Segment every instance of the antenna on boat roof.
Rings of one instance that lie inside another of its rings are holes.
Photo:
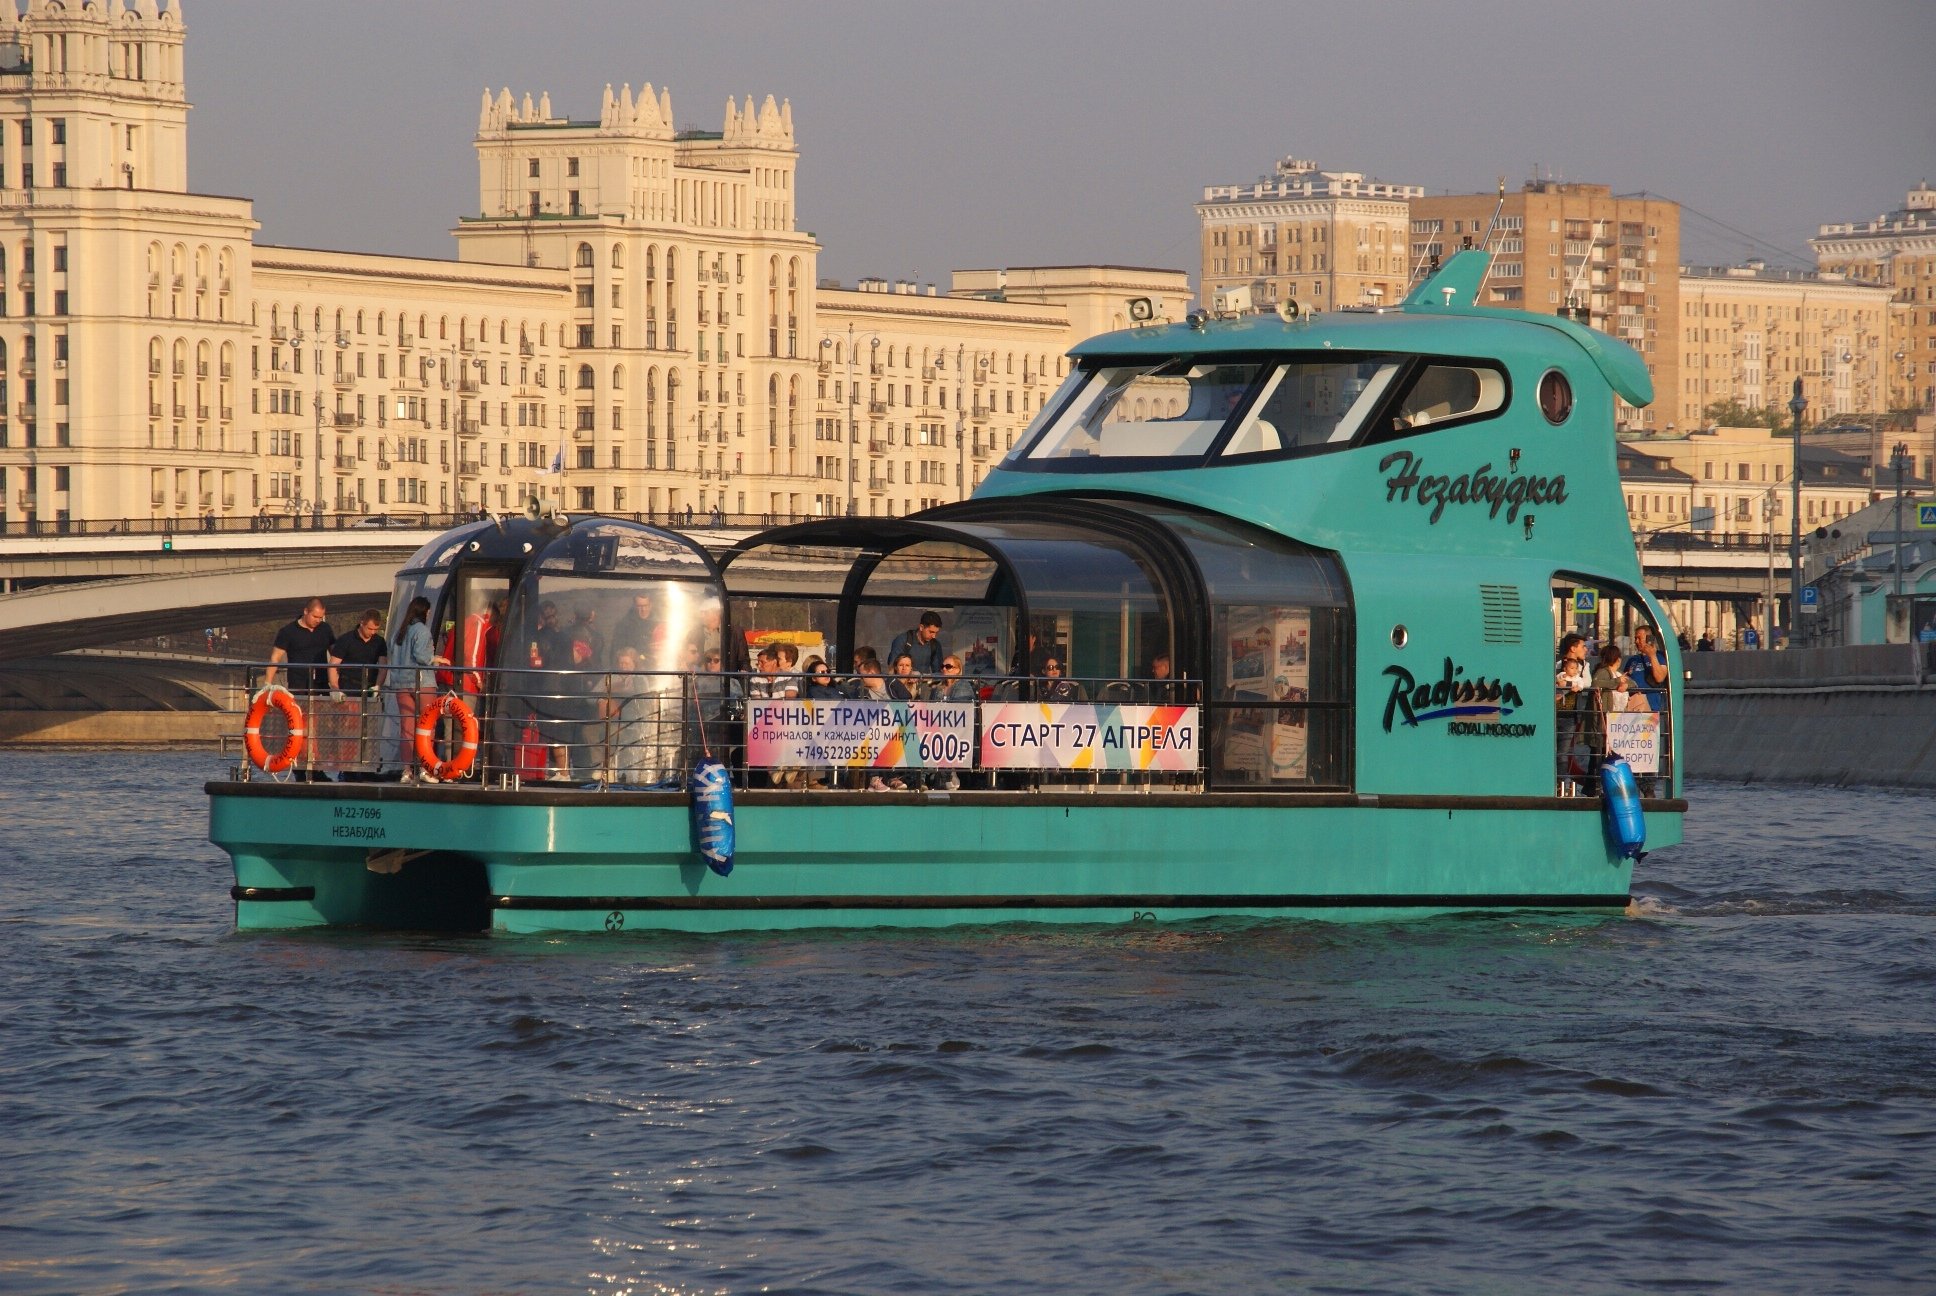
[[[493,523],[501,534],[505,532],[505,527],[503,517],[498,513],[487,508],[485,511],[486,515]]]
[[[1502,174],[1498,179],[1498,189],[1495,207],[1484,236],[1478,245],[1480,249],[1489,251],[1493,233],[1501,218],[1506,190],[1506,180]],[[1482,301],[1482,293],[1493,261],[1489,258],[1477,284],[1473,290],[1472,305],[1477,307]]]

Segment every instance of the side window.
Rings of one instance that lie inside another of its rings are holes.
[[[1433,364],[1424,369],[1400,403],[1394,416],[1393,430],[1400,432],[1491,414],[1503,408],[1506,401],[1506,384],[1502,372],[1486,367],[1443,364]]]

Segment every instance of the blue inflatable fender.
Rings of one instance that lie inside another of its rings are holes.
[[[1608,841],[1615,854],[1638,860],[1645,852],[1645,827],[1639,788],[1631,766],[1623,759],[1615,756],[1603,761],[1600,773],[1603,812]]]
[[[735,843],[732,786],[728,768],[720,761],[707,755],[695,763],[688,779],[688,788],[694,849],[712,871],[722,876],[729,875],[734,865]]]

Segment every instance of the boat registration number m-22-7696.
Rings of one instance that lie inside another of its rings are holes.
[[[382,807],[354,805],[334,805],[332,809],[331,837],[340,840],[374,841],[387,839],[387,832],[382,824],[383,812]]]

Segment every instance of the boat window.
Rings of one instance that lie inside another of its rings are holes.
[[[861,552],[860,546],[848,544],[763,544],[735,557],[726,570],[727,589],[735,596],[756,594],[775,597],[838,597],[845,586],[848,570]]]
[[[1436,363],[1425,367],[1403,398],[1394,414],[1392,431],[1403,432],[1493,413],[1505,406],[1506,385],[1503,373],[1490,367]]]
[[[1224,457],[1317,448],[1350,443],[1382,400],[1403,366],[1391,357],[1375,357],[1362,360],[1279,366],[1269,376],[1254,403],[1221,452]]]
[[[658,532],[633,523],[614,521],[575,526],[549,543],[540,557],[538,569],[547,573],[568,571],[583,574],[612,574],[689,572],[696,577],[707,573],[706,557],[689,543],[674,535]]]
[[[1199,458],[1208,452],[1219,432],[1239,408],[1265,367],[1256,363],[1201,363],[1187,357],[1150,364],[1106,366],[1085,372],[1085,382],[1025,453],[1029,460],[1050,461],[1092,458]]]
[[[500,657],[504,667],[520,669],[603,671],[617,669],[620,650],[629,648],[634,655],[634,670],[648,673],[697,670],[706,653],[720,650],[721,604],[716,592],[707,583],[669,579],[613,579],[543,572],[527,581],[503,640],[511,647]]]
[[[1146,555],[1125,543],[1072,527],[1006,522],[987,529],[1000,536],[999,546],[1026,594],[1031,616],[1028,645],[1018,645],[1008,667],[1013,674],[1040,675],[1052,656],[1071,678],[1136,680],[1146,677],[1153,656],[1174,653],[1175,634],[1171,607]]]
[[[1000,566],[988,555],[966,544],[929,540],[898,549],[879,560],[863,588],[855,610],[854,637],[855,646],[871,648],[891,672],[890,650],[898,636],[917,627],[922,613],[933,612],[942,619],[937,641],[943,652],[960,654],[967,677],[1005,674],[1011,654],[1015,613],[1011,592],[997,588]]]

